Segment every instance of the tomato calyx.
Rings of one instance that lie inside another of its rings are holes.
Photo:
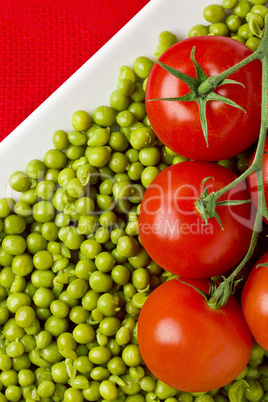
[[[208,220],[213,217],[215,218],[223,230],[224,230],[220,217],[216,210],[216,206],[230,206],[239,205],[251,202],[251,199],[247,200],[232,200],[216,201],[219,197],[218,193],[214,192],[208,193],[207,189],[205,185],[206,181],[210,179],[214,179],[213,175],[202,180],[203,192],[199,199],[195,203],[197,209],[204,220],[206,225],[208,224]]]
[[[220,86],[228,84],[236,84],[245,87],[241,82],[226,78],[220,79],[217,83],[217,85],[206,85],[209,79],[206,75],[201,66],[195,59],[195,54],[196,46],[194,46],[191,51],[190,58],[194,65],[196,73],[196,78],[190,76],[158,60],[155,61],[169,73],[181,80],[190,88],[190,92],[183,96],[177,97],[161,98],[149,99],[149,101],[181,101],[183,102],[196,101],[199,108],[200,120],[203,133],[207,147],[209,147],[208,138],[208,130],[206,112],[207,101],[219,101],[241,110],[245,113],[247,111],[235,102],[228,98],[220,95],[213,90]]]
[[[235,280],[234,282],[234,278],[230,279],[223,276],[222,279],[223,280],[218,287],[217,284],[213,279],[209,279],[209,286],[210,284],[209,292],[207,293],[199,289],[193,285],[189,283],[184,281],[179,277],[176,279],[181,283],[192,288],[202,296],[205,300],[208,306],[213,309],[217,310],[225,306],[230,296],[235,293],[235,289],[238,284],[242,279]]]

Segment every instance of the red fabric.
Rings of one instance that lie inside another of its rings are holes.
[[[0,141],[4,138],[70,76],[138,12],[150,0],[31,0],[0,0]]]

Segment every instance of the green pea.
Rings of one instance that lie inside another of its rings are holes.
[[[195,24],[190,30],[188,34],[188,37],[203,36],[204,36],[208,35],[209,31],[208,26],[206,26],[202,24]]]
[[[102,334],[109,337],[115,335],[119,329],[121,325],[121,323],[119,319],[117,317],[113,316],[107,316],[109,317],[104,317],[101,321],[99,325],[99,328]]]
[[[14,215],[10,215],[6,217],[3,222],[3,229],[5,233],[9,235],[16,234],[22,234],[24,231],[26,227],[26,222],[24,218],[20,216]]]
[[[99,225],[99,220],[97,215],[81,215],[78,222],[78,229],[81,234],[85,234],[88,235],[94,233],[97,229]],[[83,247],[86,248],[85,244]]]
[[[19,386],[15,385],[8,385],[5,391],[5,396],[9,401],[13,401],[15,402],[20,400],[22,393],[22,392]]]
[[[55,169],[49,168],[49,170],[48,168],[44,177],[45,180],[48,180],[54,182],[56,185],[58,181],[58,176],[60,171],[59,169]]]
[[[21,171],[16,171],[12,173],[9,179],[9,184],[12,189],[19,192],[23,192],[29,190],[31,186],[31,181],[28,175],[25,173]]]
[[[236,6],[238,0],[222,0],[222,7],[225,9],[230,9],[234,7],[235,7],[235,4]]]
[[[95,346],[97,347],[93,347],[89,352],[89,358],[93,364],[104,364],[108,362],[110,360],[111,356],[111,351],[105,346]]]
[[[44,329],[52,334],[53,336],[58,337],[61,333],[66,331],[68,327],[68,322],[66,318],[62,318],[56,317],[52,315],[46,321],[44,325]]]
[[[231,32],[237,32],[239,28],[242,24],[241,19],[236,15],[232,14],[228,16],[226,20],[226,24],[228,28]]]
[[[75,269],[75,273],[77,278],[83,279],[87,281],[89,280],[90,274],[96,270],[96,267],[93,261],[85,259],[86,260],[80,260],[76,265]]]
[[[28,254],[21,254],[16,256],[15,256],[12,261],[12,266],[13,272],[17,275],[22,276],[26,276],[33,271],[33,262],[32,257]]]
[[[63,130],[57,130],[53,133],[52,140],[53,144],[56,149],[61,150],[65,150],[68,146],[69,144],[68,137],[67,133]]]
[[[16,311],[15,316],[15,320],[18,325],[23,328],[28,327],[30,327],[35,321],[36,317],[34,309],[30,306],[22,306]]]
[[[85,400],[91,401],[95,401],[99,400],[100,397],[99,388],[100,383],[98,381],[94,381],[94,379],[92,382],[91,380],[87,389],[83,389],[82,394],[83,392],[83,398],[84,396]],[[70,399],[70,402],[74,401]]]
[[[69,312],[69,306],[64,302],[60,300],[53,300],[50,306],[51,313],[55,316],[59,318],[66,318]]]
[[[143,148],[149,147],[154,143],[155,139],[155,134],[153,130],[149,127],[140,127],[133,131],[132,132],[130,138],[130,142],[133,148],[140,150]]]
[[[47,240],[43,237],[41,233],[31,233],[27,236],[26,241],[28,251],[32,254],[34,254],[39,251],[42,250],[46,249],[47,245]]]
[[[92,372],[93,367],[93,363],[91,362],[87,356],[79,356],[75,361],[75,366],[78,371],[83,374],[86,374]]]
[[[73,130],[68,133],[68,137],[69,143],[77,147],[80,147],[86,144],[87,142],[87,136],[83,133]],[[68,149],[71,149],[72,147],[70,148],[70,144],[67,148]],[[68,153],[66,149],[67,155]],[[71,159],[73,159],[72,157]]]
[[[0,325],[2,325],[8,320],[9,316],[9,311],[6,307],[2,307],[1,305],[0,310]]]
[[[111,156],[111,148],[107,146],[99,146],[92,148],[88,156],[89,163],[94,166],[97,167],[102,167],[106,165],[109,161]]]
[[[247,40],[251,37],[253,37],[253,33],[251,31],[248,23],[244,23],[246,24],[241,25],[238,30],[238,32],[237,32],[239,36],[245,40]]]
[[[143,83],[138,81],[135,84],[135,89],[134,93],[130,95],[131,100],[135,102],[143,102],[145,98],[145,93],[143,87]]]
[[[92,147],[99,146],[103,146],[107,144],[109,140],[110,136],[110,129],[108,128],[96,128],[91,134],[87,142],[87,145]]]
[[[69,377],[66,370],[66,364],[63,362],[57,362],[53,364],[51,368],[51,375],[54,382],[58,384],[67,384]]]
[[[93,259],[102,251],[102,246],[93,239],[88,239],[81,243],[80,249],[82,253],[86,258]],[[93,272],[92,276],[94,274]]]
[[[120,91],[116,89],[111,94],[109,99],[110,105],[114,110],[119,112],[127,109],[130,103],[130,99],[129,96],[123,95]]]
[[[250,48],[253,52],[258,48],[260,41],[260,39],[255,37],[252,37],[248,39],[245,44],[246,44],[246,46]]]
[[[3,250],[14,256],[18,255],[23,254],[26,248],[26,242],[23,236],[14,234],[16,235],[8,235],[5,237],[4,238],[2,242],[2,246]]]
[[[156,383],[154,379],[150,376],[145,376],[141,379],[140,384],[140,386],[143,391],[148,392],[153,392],[155,389]]]
[[[85,323],[81,323],[77,325],[76,325],[72,333],[73,335],[73,337],[77,343],[82,344],[86,344],[93,341],[95,338],[95,332],[93,328],[89,325]]]
[[[268,13],[268,8],[261,3],[259,2],[251,8],[251,12],[256,14],[260,16],[264,19]],[[253,1],[252,4],[254,4]]]
[[[24,201],[20,200],[14,205],[14,212],[20,217],[26,218],[30,218],[32,213],[31,206],[30,204]],[[36,201],[37,203],[37,196],[35,193],[33,189],[31,189],[26,192],[29,194],[30,194],[31,200],[29,200],[33,205]],[[21,200],[24,197],[20,197]],[[32,195],[32,194],[34,194],[33,198]],[[24,194],[26,193],[21,193]]]
[[[117,246],[118,253],[122,255],[124,257],[128,257],[126,258],[132,257],[136,255],[139,249],[139,245],[136,239],[133,238],[128,236],[123,236],[119,238]]]
[[[97,308],[101,311],[104,316],[113,316],[120,310],[119,305],[119,299],[117,296],[110,293],[103,293],[98,299],[97,304]]]
[[[217,36],[227,36],[229,31],[228,32],[228,28],[226,24],[222,22],[217,22],[219,23],[214,23],[209,26],[209,33],[214,35]]]
[[[264,394],[264,390],[263,390],[262,386],[259,381],[250,379],[247,379],[247,385],[248,385],[243,394],[245,398],[249,401],[254,401],[261,400]]]
[[[56,169],[60,169],[64,168],[67,162],[67,158],[64,152],[60,150],[56,149],[51,149],[47,151],[44,156],[44,163],[46,167]]]
[[[37,222],[44,223],[52,220],[55,216],[56,211],[52,203],[49,201],[42,200],[33,205],[33,209],[32,211],[33,217]]]
[[[134,81],[133,81],[129,78],[123,78],[123,77],[118,79],[117,88],[118,91],[123,95],[128,96],[132,94],[135,90],[135,88]],[[134,79],[135,81],[135,77],[134,75]]]
[[[89,129],[92,123],[92,119],[88,112],[87,112],[83,110],[78,110],[74,112],[71,118],[71,122],[74,129],[78,131],[85,131]]]
[[[125,154],[127,157],[129,161],[129,163],[133,163],[139,161],[139,151],[137,149],[131,148],[127,150]]]
[[[42,288],[40,287],[47,288],[52,288],[53,284],[53,281],[55,277],[55,275],[52,271],[48,270],[43,271],[37,270],[33,272],[31,276],[31,280],[33,284],[36,288]]]
[[[125,385],[121,387],[121,391],[122,390],[124,394],[129,395],[134,395],[138,393],[141,389],[139,383],[134,380],[130,375],[126,374],[127,375],[122,375],[121,379],[125,382]]]
[[[74,169],[70,168],[65,168],[61,170],[58,176],[58,183],[62,188],[66,189],[67,187],[67,185],[70,180],[71,179],[76,177],[76,173],[75,173]]]
[[[149,74],[154,64],[154,62],[147,57],[143,56],[140,56],[135,59],[133,63],[133,69],[137,76],[143,79],[144,79],[149,76]]]
[[[83,297],[86,292],[88,288],[87,282],[83,279],[75,279],[68,285],[67,290],[68,295],[72,298],[77,299]]]
[[[38,395],[42,398],[47,398],[51,397],[54,393],[55,389],[55,384],[51,381],[44,381],[38,385],[38,390],[37,388]]]
[[[110,374],[109,370],[106,368],[102,366],[95,366],[91,372],[90,375],[92,379],[92,380],[97,381],[102,381],[109,378]],[[93,364],[92,361],[91,364]]]
[[[77,199],[82,197],[85,196],[86,192],[87,191],[86,186],[84,186],[78,178],[72,178],[68,183],[66,187],[66,190],[69,196],[72,197],[74,198],[72,199]]]
[[[127,157],[123,153],[119,152],[114,152],[111,156],[109,163],[109,167],[111,168],[113,172],[118,173],[123,173],[127,168],[129,164]]]
[[[31,206],[37,202],[38,200],[38,198],[36,194],[35,189],[30,189],[20,194],[20,201],[16,203],[14,206],[14,210],[18,215],[25,216],[29,216],[29,210],[31,210],[30,206]],[[15,206],[16,204],[16,212],[15,210]],[[27,211],[27,215],[26,213]]]
[[[118,114],[116,118],[116,120],[119,126],[122,127],[128,127],[132,125],[135,121],[135,117],[133,113],[131,111],[127,110],[121,110]]]
[[[118,80],[127,78],[128,79],[135,83],[136,79],[136,76],[133,70],[133,69],[128,66],[121,66],[120,65],[119,70]]]
[[[113,382],[109,380],[105,380],[100,383],[99,391],[101,396],[106,399],[108,398],[109,400],[116,399],[118,395],[118,391],[117,388]]]
[[[74,401],[79,402],[83,402],[84,400],[82,392],[78,389],[72,388],[68,388],[64,393],[64,401],[67,402],[72,402]]]
[[[158,164],[160,160],[161,156],[159,149],[155,147],[147,147],[142,149],[141,148],[139,155],[139,161],[145,166],[154,166]]]
[[[245,18],[248,12],[249,13],[251,9],[251,4],[246,0],[238,0],[236,4],[233,8],[233,13],[239,17],[241,18]]]
[[[224,19],[225,15],[225,12],[222,6],[216,4],[212,4],[205,7],[203,11],[203,16],[208,22],[212,23],[216,23],[220,22]]]
[[[95,291],[99,293],[101,293],[108,292],[111,288],[113,284],[113,281],[110,275],[107,274],[99,271],[96,271],[92,273],[89,280],[90,287]]]
[[[12,198],[8,197],[4,198],[0,198],[0,218],[4,218],[8,216],[12,210],[14,206],[15,202]]]
[[[166,51],[166,50],[177,42],[177,38],[172,32],[168,31],[162,31],[159,35],[157,49],[154,54],[155,54],[156,58],[157,58]]]
[[[115,283],[122,286],[127,284],[129,280],[130,276],[130,272],[127,267],[126,267],[123,265],[117,265],[112,269],[111,276],[112,278]]]
[[[101,126],[105,127],[109,127],[113,126],[116,122],[116,112],[112,107],[106,106],[98,106],[93,112],[93,119],[95,123]]]

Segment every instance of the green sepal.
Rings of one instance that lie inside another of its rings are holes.
[[[192,90],[195,90],[197,86],[197,82],[196,79],[178,70],[163,63],[158,60],[155,62],[158,63],[161,67],[172,75],[179,79],[180,79],[185,83],[186,83],[188,87]]]
[[[149,99],[149,101],[154,101],[158,100],[167,101],[192,101],[197,100],[196,96],[193,92],[189,92],[189,93],[185,95],[180,97],[176,97],[172,98],[173,97],[165,98],[159,98]]]
[[[257,268],[262,267],[268,267],[268,263],[261,263],[263,264],[259,264],[255,267]]]
[[[207,78],[207,77],[202,68],[200,64],[196,61],[195,56],[195,54],[196,46],[194,46],[191,52],[190,57],[190,58],[194,64],[196,72],[196,80],[199,82],[204,82]]]
[[[246,113],[246,110],[239,105],[235,102],[228,98],[222,96],[214,92],[207,93],[206,100],[210,100],[210,101],[214,100],[215,101],[219,101],[231,106],[237,108],[241,110],[245,113]]]
[[[238,81],[230,79],[226,79],[222,80],[220,84],[217,85],[219,86],[229,84],[234,84],[241,85],[244,89],[245,87],[246,86],[242,83]]]

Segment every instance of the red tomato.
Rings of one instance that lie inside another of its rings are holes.
[[[138,323],[138,339],[140,351],[145,363],[155,376],[172,387],[187,392],[204,392],[219,388],[231,382],[243,371],[250,358],[252,347],[252,337],[243,317],[241,309],[235,298],[231,296],[225,306],[217,310],[209,307],[204,297],[190,286],[182,284],[177,278],[164,283],[154,290],[146,301],[141,310]],[[209,280],[186,280],[191,284],[205,292],[209,292]]]
[[[265,146],[264,145],[263,164],[263,179],[264,191],[265,199],[268,206],[268,153],[268,139],[266,139]],[[256,172],[253,172],[247,179],[249,191],[254,205],[255,205],[256,209],[258,205],[258,198],[257,181]],[[251,165],[253,161],[255,154],[256,153],[254,153],[251,159],[250,164]],[[267,219],[263,218],[265,222],[268,223]]]
[[[158,175],[147,189],[142,200],[139,217],[139,232],[142,244],[152,259],[163,268],[177,275],[186,277],[205,278],[221,274],[232,268],[244,255],[248,249],[251,237],[255,213],[252,203],[248,203],[234,206],[217,206],[216,210],[221,220],[224,231],[214,217],[210,218],[207,225],[194,204],[203,192],[202,182],[204,178],[214,176],[206,181],[205,185],[209,193],[223,188],[237,177],[231,170],[214,163],[189,161],[170,166]],[[218,200],[246,200],[250,199],[245,182],[241,182]]]
[[[253,336],[259,345],[268,351],[268,289],[267,285],[268,281],[268,267],[258,266],[259,264],[268,263],[268,252],[266,252],[257,262],[252,269],[242,291],[241,306],[246,321]]]
[[[259,134],[261,109],[261,62],[257,59],[228,77],[244,84],[245,88],[236,84],[225,84],[217,88],[215,92],[234,101],[245,109],[246,113],[236,108],[218,101],[207,101],[208,143],[208,148],[201,128],[199,110],[197,102],[165,101],[161,100],[151,101],[149,99],[178,97],[186,95],[190,90],[186,84],[162,68],[159,64],[155,63],[150,73],[146,86],[146,103],[147,113],[151,124],[156,134],[165,145],[180,155],[195,160],[214,161],[232,157],[240,153],[257,140]],[[159,59],[163,63],[195,78],[196,74],[193,62],[190,59],[190,54],[194,46],[196,46],[195,57],[207,76],[217,75],[240,61],[252,53],[244,44],[227,37],[199,36],[180,41],[168,49]]]

